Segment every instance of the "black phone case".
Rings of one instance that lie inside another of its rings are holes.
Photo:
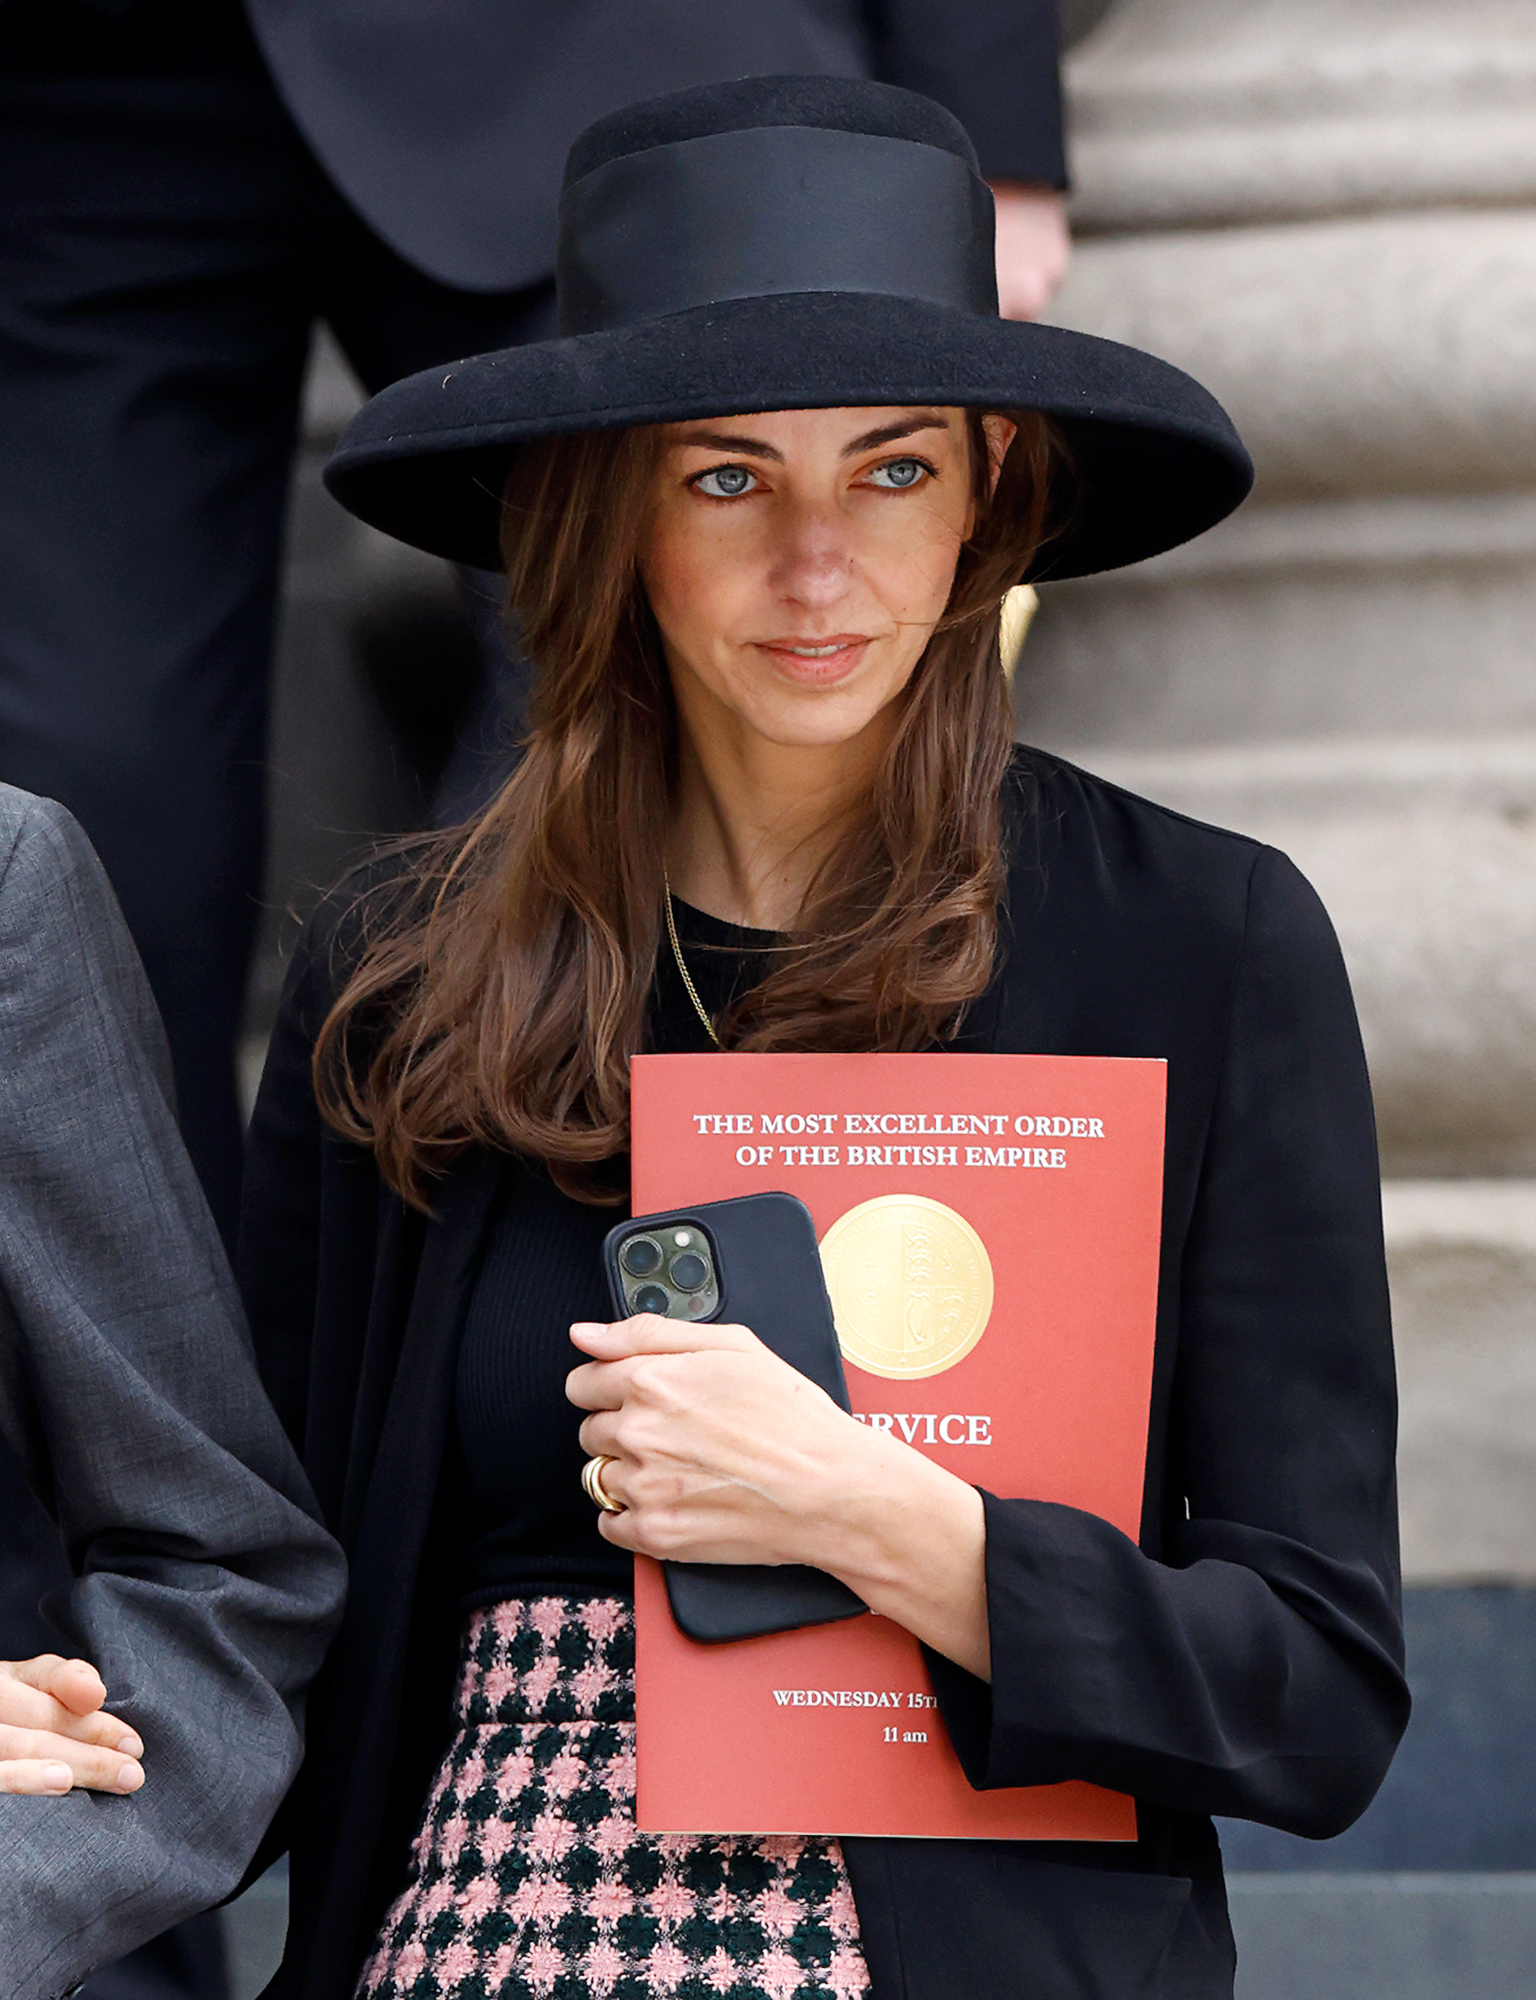
[[[787,1194],[772,1191],[633,1219],[611,1230],[603,1245],[604,1271],[616,1317],[628,1317],[617,1264],[618,1245],[639,1226],[659,1230],[682,1223],[701,1230],[710,1242],[720,1287],[720,1304],[708,1319],[747,1325],[765,1344],[848,1410],[849,1399],[811,1215],[802,1202]],[[867,1611],[863,1601],[833,1576],[809,1566],[666,1563],[663,1567],[674,1621],[690,1639],[720,1643],[846,1619]]]

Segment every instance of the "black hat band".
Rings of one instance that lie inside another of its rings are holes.
[[[557,270],[561,334],[569,336],[603,331],[725,300],[814,292],[884,294],[994,316],[997,308],[991,192],[961,157],[937,147],[888,137],[803,126],[770,126],[724,132],[663,145],[608,161],[569,186],[562,197]]]

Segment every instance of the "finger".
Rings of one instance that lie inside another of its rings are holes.
[[[39,1711],[27,1716],[5,1714],[4,1720],[24,1729],[56,1737],[62,1740],[111,1751],[135,1759],[143,1756],[143,1742],[135,1731],[118,1717],[100,1711],[84,1716],[78,1716],[43,1697],[34,1697],[41,1705]]]
[[[590,1362],[579,1366],[568,1375],[566,1383],[566,1397],[576,1408],[590,1411],[617,1410],[623,1406],[627,1384],[627,1373],[615,1364]]]
[[[599,1532],[605,1540],[617,1547],[633,1552],[637,1550],[637,1530],[635,1517],[632,1511],[627,1510],[622,1513],[600,1513],[598,1519]]]
[[[617,1444],[618,1417],[614,1412],[603,1411],[583,1419],[578,1434],[581,1449],[589,1458],[604,1455],[618,1457]]]
[[[100,1708],[106,1697],[106,1688],[98,1672],[90,1662],[79,1658],[66,1659],[54,1654],[43,1654],[24,1661],[0,1663],[0,1671],[7,1677],[56,1701],[76,1715],[83,1715]]]
[[[142,1759],[144,1747],[141,1737],[131,1726],[118,1717],[102,1712],[80,1717],[73,1717],[64,1712],[45,1725],[54,1733],[70,1740],[116,1752],[131,1759]]]
[[[0,1771],[20,1766],[64,1766],[71,1773],[72,1783],[89,1789],[122,1794],[132,1793],[144,1785],[144,1770],[136,1759],[125,1757],[111,1750],[76,1742],[67,1737],[42,1731],[0,1730]]]
[[[62,1795],[73,1789],[73,1775],[68,1765],[53,1761],[31,1760],[0,1761],[0,1793],[40,1795]]]
[[[640,1314],[616,1323],[577,1322],[569,1328],[573,1344],[599,1361],[610,1361],[645,1353],[674,1353],[725,1350],[741,1351],[759,1343],[749,1329],[735,1324],[691,1323],[653,1314]]]
[[[79,1716],[86,1716],[101,1708],[106,1699],[106,1687],[98,1671],[88,1660],[74,1658],[61,1661],[47,1691],[63,1706]]]
[[[35,1687],[13,1677],[0,1678],[0,1733],[7,1729],[48,1733],[75,1741],[115,1750],[135,1759],[143,1755],[143,1743],[132,1727],[120,1718],[96,1708],[82,1715]]]
[[[761,1346],[746,1329],[734,1327],[725,1330],[734,1337],[730,1342],[715,1342],[621,1352],[611,1359],[595,1360],[580,1365],[567,1376],[566,1398],[577,1407],[591,1411],[620,1409],[634,1392],[636,1371],[647,1359],[665,1354],[734,1351]],[[620,1328],[632,1323],[619,1323]]]

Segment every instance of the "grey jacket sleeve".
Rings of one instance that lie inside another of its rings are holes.
[[[146,1783],[136,1796],[0,1797],[0,1992],[9,2000],[55,2000],[88,1972],[235,1889],[300,1760],[303,1695],[339,1618],[345,1568],[258,1380],[232,1280],[174,1122],[167,1059],[153,1003],[109,886],[84,836],[64,809],[0,786],[0,1426],[62,1532],[75,1580],[47,1606],[67,1648],[96,1662],[110,1703],[144,1738]]]

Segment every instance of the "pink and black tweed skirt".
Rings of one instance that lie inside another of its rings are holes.
[[[646,1835],[636,1830],[632,1610],[620,1600],[511,1600],[471,1614],[464,1633],[453,1745],[432,1787],[413,1848],[408,1884],[391,1909],[358,1989],[358,2000],[769,2000],[867,2000],[869,1985],[846,1868],[837,1843],[823,1839]]]

